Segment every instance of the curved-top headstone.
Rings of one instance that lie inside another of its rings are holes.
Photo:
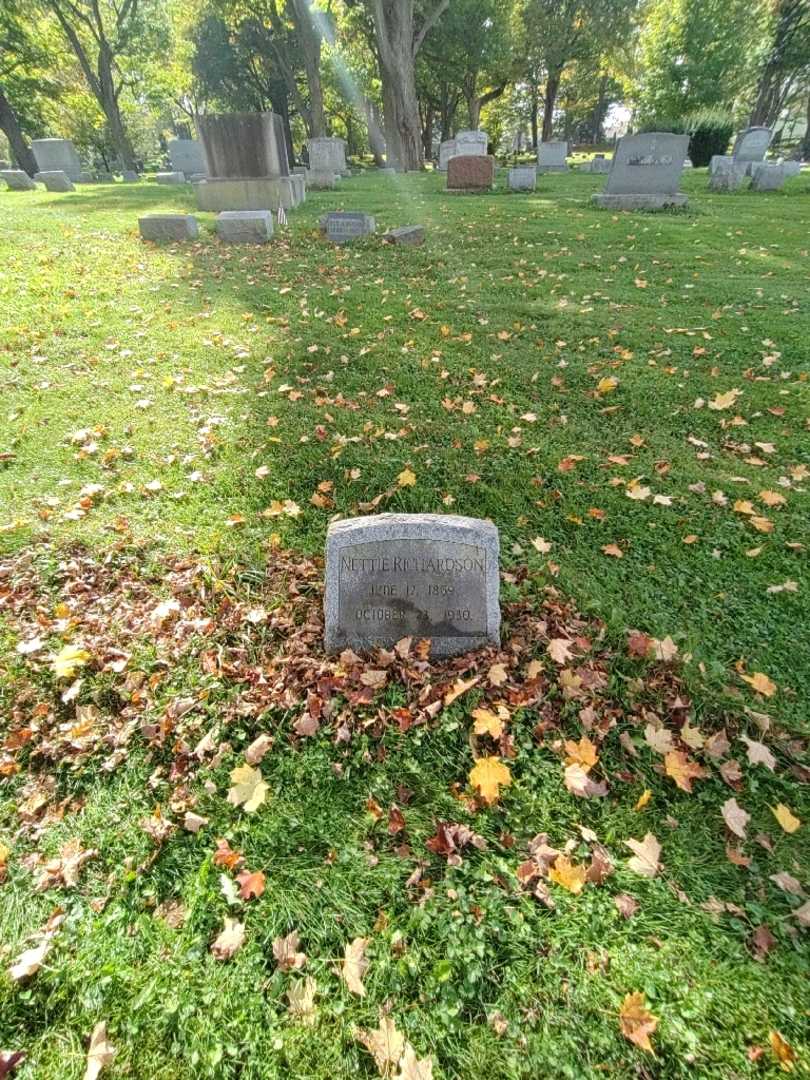
[[[82,176],[82,166],[79,156],[71,140],[56,138],[32,140],[31,146],[38,166],[38,171],[45,172],[63,171],[71,181],[76,182],[80,181]]]
[[[603,192],[592,196],[595,203],[603,208],[622,209],[658,209],[671,206],[685,206],[688,200],[687,195],[677,192],[689,144],[689,135],[655,132],[627,136],[619,140]]]
[[[732,153],[732,157],[737,164],[746,164],[763,161],[768,150],[773,136],[771,129],[763,126],[750,127],[739,133],[736,139]]]
[[[461,516],[426,514],[382,514],[334,522],[328,530],[326,545],[325,639],[326,651],[390,647],[402,638],[429,639],[433,657],[456,655],[500,641],[499,575],[499,541],[497,528],[490,522]]]

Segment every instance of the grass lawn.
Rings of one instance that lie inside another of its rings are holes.
[[[81,1077],[93,1028],[101,1020],[116,1051],[103,1076],[284,1078],[400,1075],[377,1065],[360,1038],[387,1016],[440,1078],[768,1077],[809,1068],[806,931],[810,885],[807,725],[810,480],[810,173],[772,194],[710,195],[702,169],[685,175],[688,213],[613,215],[590,208],[602,176],[539,176],[536,195],[447,196],[441,176],[354,176],[334,192],[313,193],[266,248],[221,247],[205,213],[200,242],[157,248],[138,239],[139,213],[193,210],[192,191],[148,184],[83,187],[69,195],[0,192],[0,1051],[24,1051],[15,1077]],[[384,511],[457,513],[493,519],[502,534],[504,649],[431,666],[414,655],[334,660],[320,653],[321,549],[331,517]],[[377,237],[336,250],[317,232],[318,215],[335,208],[368,210],[383,229],[419,221],[428,227],[423,248],[391,248]],[[256,766],[269,790],[254,812],[226,800],[232,773],[260,733],[273,741]],[[621,1003],[639,991],[658,1022],[646,1051],[621,1034]],[[477,758],[500,757],[512,780],[489,805],[467,779]],[[661,846],[648,875],[639,872],[625,841],[652,835]],[[244,928],[244,940],[226,960],[210,950],[228,918]],[[341,977],[347,945],[366,938],[362,984]],[[576,795],[564,778],[574,761],[607,793]],[[440,821],[474,830],[457,856],[441,843]],[[501,734],[474,734],[472,711],[501,709]],[[4,974],[24,951],[45,952],[27,978]],[[60,678],[51,661],[66,645],[85,650]],[[260,895],[238,895],[245,871],[264,873]],[[802,822],[789,833],[772,813],[780,803]],[[547,647],[560,637],[575,643],[558,663]],[[300,944],[285,958],[279,939],[295,930]],[[311,986],[315,1011],[290,1009]]]

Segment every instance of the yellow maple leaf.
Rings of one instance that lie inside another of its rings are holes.
[[[479,759],[469,773],[469,783],[476,789],[487,804],[492,804],[498,800],[501,786],[507,786],[511,784],[511,774],[509,768],[498,757],[488,756]]]
[[[609,393],[615,390],[619,384],[619,380],[617,378],[610,376],[606,376],[601,379],[597,385],[597,392],[602,395]]]
[[[499,738],[503,730],[503,723],[500,717],[488,709],[482,707],[474,710],[472,714],[475,722],[473,730],[476,735],[488,735],[495,739]]]
[[[796,1061],[796,1053],[790,1045],[778,1031],[772,1030],[769,1034],[769,1041],[773,1052],[779,1063],[782,1070],[786,1072],[793,1071],[794,1065]]]
[[[789,808],[780,802],[777,806],[772,808],[773,813],[783,830],[788,833],[792,833],[798,830],[801,824],[801,820],[793,814]]]
[[[717,394],[713,400],[708,403],[709,410],[720,411],[732,407],[742,392],[736,388],[723,393]]]
[[[645,807],[649,802],[652,796],[652,792],[651,789],[645,789],[639,798],[634,808],[637,812]]]
[[[681,751],[673,750],[665,755],[665,773],[672,778],[681,790],[691,793],[692,789],[692,780],[706,776],[706,770],[697,763],[689,759],[688,755]]]
[[[596,747],[587,736],[583,736],[577,743],[572,740],[566,740],[565,744],[566,758],[566,765],[575,764],[580,765],[586,773],[600,760]]]
[[[458,678],[450,689],[445,694],[443,700],[443,705],[447,707],[460,696],[477,684],[480,680],[480,676],[475,676],[468,680]]]
[[[647,1007],[646,998],[643,992],[636,992],[626,995],[622,1003],[619,1014],[621,1033],[630,1041],[642,1049],[650,1053],[654,1052],[649,1036],[657,1029],[658,1019],[650,1013]]]
[[[227,801],[237,806],[242,805],[246,812],[253,813],[264,801],[268,791],[268,786],[262,778],[261,771],[246,764],[233,769],[230,775],[233,786],[228,790]]]
[[[777,686],[768,676],[761,672],[756,672],[751,675],[741,674],[741,678],[750,685],[756,692],[768,697],[772,697],[776,692]]]
[[[84,666],[91,658],[91,654],[87,650],[75,645],[65,645],[56,656],[52,658],[51,668],[57,679],[67,679],[72,677],[79,668]]]
[[[548,875],[549,879],[560,885],[575,895],[581,893],[586,881],[586,866],[572,863],[565,855],[558,855],[554,865],[549,871]]]
[[[416,482],[416,475],[408,466],[398,475],[397,480],[398,486],[403,487],[408,487],[415,486]]]

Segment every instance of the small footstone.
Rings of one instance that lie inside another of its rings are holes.
[[[199,234],[198,222],[195,216],[179,214],[175,215],[147,215],[139,219],[139,225],[140,233],[143,239],[161,242],[183,241],[197,238]]]
[[[382,235],[385,242],[397,245],[408,245],[415,246],[420,245],[424,242],[425,234],[424,227],[419,225],[412,225],[393,228]]]
[[[366,650],[377,646],[390,647],[404,637],[430,640],[432,657],[451,656],[500,642],[499,573],[499,536],[494,524],[478,519],[451,515],[419,514],[381,514],[335,522],[328,529],[326,547],[325,638],[326,651],[333,652],[348,648]]]
[[[157,183],[166,184],[182,184],[186,182],[185,174],[181,172],[176,171],[172,172],[161,172],[156,174],[155,179]]]
[[[508,188],[513,191],[536,191],[536,179],[537,173],[536,166],[531,166],[519,166],[510,168],[508,172]]]
[[[335,243],[339,244],[372,234],[376,231],[376,221],[372,215],[358,212],[332,212],[326,216],[326,236]]]
[[[75,190],[74,185],[65,172],[61,170],[53,170],[49,171],[43,171],[35,174],[35,179],[43,183],[48,191],[53,192],[70,192]]]
[[[0,177],[5,180],[8,186],[9,190],[20,191],[29,191],[36,190],[36,185],[33,179],[23,170],[9,169],[0,171]]]
[[[253,211],[224,211],[218,214],[216,220],[217,233],[223,241],[235,243],[265,243],[273,236],[273,222],[272,213],[267,210],[257,210]]]

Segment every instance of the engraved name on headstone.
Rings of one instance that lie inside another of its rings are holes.
[[[432,657],[457,655],[499,641],[499,543],[497,527],[483,520],[451,515],[417,514],[382,514],[336,522],[328,529],[326,551],[325,640],[327,651],[334,652],[345,648],[368,649],[377,646],[390,647],[403,637],[430,638]]]
[[[376,231],[376,224],[375,219],[372,215],[356,212],[330,212],[326,219],[326,232],[329,239],[336,243],[342,243],[352,239],[372,234]]]

